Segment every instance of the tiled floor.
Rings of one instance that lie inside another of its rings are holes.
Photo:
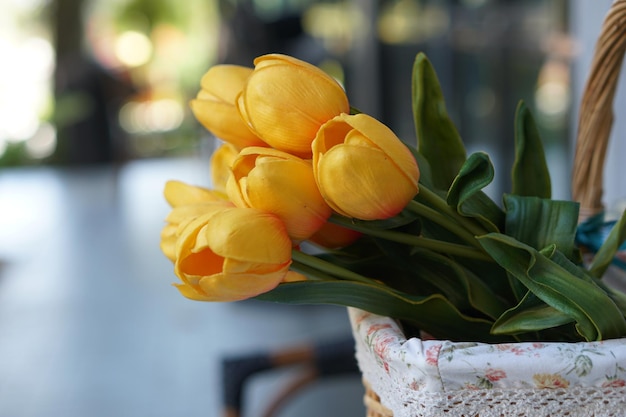
[[[196,303],[182,298],[169,284],[174,281],[171,265],[160,253],[158,246],[160,228],[168,209],[160,194],[165,180],[172,178],[199,184],[208,181],[207,167],[201,160],[151,160],[131,163],[115,170],[107,167],[61,170],[37,168],[0,171],[0,356],[0,417],[193,417],[221,415],[219,362],[223,356],[298,344],[309,341],[338,339],[350,334],[346,311],[338,307],[290,306],[248,302],[233,304]],[[360,383],[357,375],[318,385],[289,405],[280,416],[364,416]],[[246,394],[249,405],[246,417],[260,416],[259,411],[289,374],[261,378]]]

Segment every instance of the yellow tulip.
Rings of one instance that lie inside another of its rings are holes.
[[[172,208],[166,219],[166,223],[161,232],[161,236],[160,247],[165,256],[173,262],[175,261],[175,246],[181,227],[196,217],[224,207],[231,207],[234,205],[226,199],[224,195],[208,189],[187,184],[180,181],[171,180],[165,183],[164,195],[166,200]]]
[[[254,71],[250,68],[233,65],[216,65],[209,69],[201,79],[201,89],[195,98],[190,102],[190,106],[196,118],[201,124],[218,138],[230,143],[239,148],[250,146],[266,146],[262,140],[249,129],[247,125],[241,118],[235,105],[237,96],[241,91],[247,79]]]
[[[319,189],[329,205],[337,212],[345,216],[366,220],[385,219],[398,214],[418,192],[419,169],[411,152],[389,128],[374,118],[365,114],[350,115],[342,114],[329,121],[321,127],[312,145],[313,153],[313,168]]]
[[[236,301],[252,297],[271,290],[285,279],[289,271],[292,245],[282,221],[272,214],[251,208],[233,208],[219,210],[197,217],[186,225],[181,232],[176,247],[175,273],[183,282],[177,286],[183,295],[196,300],[209,301]]]
[[[247,121],[250,127],[261,139],[274,148],[285,151],[304,158],[309,158],[311,154],[311,144],[320,126],[330,119],[344,112],[349,112],[349,103],[344,90],[334,79],[320,69],[310,64],[292,57],[278,54],[270,54],[256,58],[254,71],[248,79],[238,100],[237,105],[243,119]]]
[[[234,161],[239,152],[239,150],[233,145],[228,143],[224,143],[213,152],[210,159],[210,167],[212,183],[215,190],[226,194],[226,184],[231,172],[231,168]]]
[[[182,230],[186,225],[197,217],[228,207],[233,207],[232,203],[226,200],[216,201],[202,202],[193,204],[177,206],[172,209],[166,218],[166,223],[161,232],[160,248],[164,255],[174,263],[176,259],[176,243]]]
[[[269,148],[250,147],[242,150],[234,162],[232,168],[232,174],[227,185],[227,193],[231,201],[239,207],[252,207],[275,214],[285,223],[289,236],[296,242],[306,239],[318,230],[326,221],[331,214],[331,210],[324,200],[317,187],[310,162],[301,159],[285,152]]]

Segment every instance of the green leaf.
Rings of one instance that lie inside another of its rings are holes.
[[[466,151],[456,127],[447,113],[445,102],[438,78],[432,65],[424,54],[420,53],[416,57],[413,68],[412,83],[412,105],[419,152],[428,160],[432,171],[432,178],[437,188],[444,190],[448,189],[466,158]]]
[[[511,337],[503,336],[494,336],[489,333],[492,323],[486,320],[470,317],[462,314],[446,299],[442,296],[437,294],[426,297],[413,296],[395,291],[387,287],[348,281],[302,281],[290,283],[283,283],[271,291],[255,298],[260,300],[291,304],[326,304],[355,307],[379,315],[391,317],[400,320],[404,320],[429,333],[436,338],[461,341],[472,341],[493,342],[511,341]]]
[[[613,301],[623,314],[626,313],[626,294],[607,285],[598,277],[591,274],[591,272],[575,264],[560,252],[556,251],[549,256],[551,260],[567,270],[574,275],[581,279],[591,282],[601,288]]]
[[[494,175],[494,169],[488,155],[482,152],[478,152],[471,155],[461,167],[450,188],[447,195],[447,204],[456,209],[460,215],[477,219],[489,232],[498,232],[502,230],[504,225],[504,212],[481,190],[492,182]]]
[[[551,245],[556,245],[556,249],[562,252],[570,259],[576,262],[580,262],[580,255],[575,242],[579,208],[579,204],[575,202],[554,200],[543,198],[514,195],[504,195],[504,202],[506,213],[506,223],[505,230],[506,234],[538,250]]]
[[[412,153],[418,165],[420,173],[419,183],[431,189],[435,189],[435,186],[430,165],[427,159],[415,148],[413,146],[407,145],[407,146]]]
[[[535,122],[530,112],[524,102],[520,102],[517,108],[515,122],[515,159],[512,170],[512,184],[513,188],[512,193],[516,195],[549,198],[551,197],[551,181],[549,172],[541,139]]]
[[[506,310],[507,306],[503,299],[491,289],[483,279],[488,277],[479,277],[471,270],[463,267],[462,264],[446,256],[429,251],[423,251],[419,250],[415,251],[414,268],[417,275],[422,275],[420,268],[430,271],[439,271],[435,279],[441,282],[446,282],[456,290],[463,289],[463,296],[475,310],[480,312],[493,319],[495,319],[499,316]]]
[[[599,278],[603,276],[607,269],[613,261],[614,258],[620,247],[626,239],[626,212],[625,210],[619,220],[615,224],[606,238],[604,242],[595,255],[589,269],[592,275]]]
[[[528,291],[522,299],[516,306],[508,310],[497,319],[492,329],[493,334],[502,334],[517,335],[530,332],[536,332],[564,325],[575,321],[572,317],[546,304],[538,298],[532,292]]]
[[[565,314],[575,319],[577,330],[582,337],[589,341],[616,338],[626,335],[626,321],[622,313],[613,301],[603,290],[593,283],[578,277],[565,268],[552,261],[535,249],[507,235],[492,233],[479,238],[480,242],[493,259],[521,282],[540,299],[549,305]]]

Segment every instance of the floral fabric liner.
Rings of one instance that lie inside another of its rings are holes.
[[[596,395],[596,404],[587,404],[592,408],[599,407],[606,412],[583,413],[581,404],[576,404],[573,412],[565,415],[590,415],[601,416],[626,415],[626,339],[581,343],[528,343],[490,344],[470,342],[455,342],[436,340],[406,339],[394,320],[352,308],[348,309],[356,344],[356,355],[364,377],[381,397],[381,403],[394,411],[394,417],[423,415],[415,412],[403,414],[409,404],[421,399],[452,398],[463,392],[500,394],[509,390],[517,393],[558,392],[561,397],[569,391],[583,389],[586,398]],[[449,414],[450,404],[440,404],[448,417],[456,414]],[[482,411],[480,416],[493,415]],[[438,415],[434,410],[426,415]],[[458,411],[464,416],[466,411]]]

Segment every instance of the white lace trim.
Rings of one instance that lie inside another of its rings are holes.
[[[373,389],[380,395],[382,404],[393,411],[393,417],[542,417],[626,417],[626,390],[622,389],[577,388],[563,389],[530,389],[508,390],[495,389],[465,390],[443,393],[438,393],[402,390],[395,386],[380,382],[371,384]],[[369,378],[367,372],[364,378]]]

